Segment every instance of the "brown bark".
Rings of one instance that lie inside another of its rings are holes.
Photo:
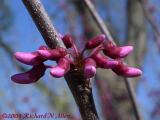
[[[101,105],[103,117],[100,117],[109,120],[118,120],[117,110],[116,110],[114,106],[114,102],[112,98],[112,93],[111,95],[109,87],[110,88],[107,83],[107,80],[103,79],[99,79],[98,76],[96,76],[95,80],[96,79],[95,84],[99,94]],[[78,14],[80,14],[82,20],[83,30],[83,35],[87,40],[91,38],[92,37],[97,36],[95,35],[100,34],[100,31],[97,25],[92,17],[90,13],[86,7],[83,1],[79,0],[71,0],[72,2],[75,6],[77,10]],[[98,71],[107,71],[105,70],[101,70],[97,69],[97,75],[101,75],[99,74],[103,75]],[[106,73],[102,74],[105,75],[106,75]]]
[[[102,71],[98,71],[97,78],[101,80],[105,79],[109,80],[110,86],[111,91],[112,91],[115,98],[116,99],[122,96],[126,96],[127,93],[128,92],[130,97],[134,112],[136,116],[136,119],[141,119],[139,113],[135,97],[135,94],[133,89],[134,88],[132,87],[136,85],[132,85],[131,81],[130,83],[130,79],[126,80],[125,78],[123,82],[121,80],[120,82],[120,77],[115,77],[111,72],[111,75],[108,71],[109,74],[107,76],[104,70],[100,70]],[[130,103],[125,101],[124,103],[122,100],[122,104],[118,99],[117,102],[115,105],[122,117],[118,119],[126,119],[131,118],[132,114],[132,108],[130,107]],[[109,34],[107,33],[105,33],[104,25],[100,25],[102,24],[102,21],[96,18],[98,17],[94,10],[93,9],[92,5],[89,9],[90,10],[92,15],[100,28],[101,28],[100,30],[107,35]],[[134,56],[136,58],[130,58],[134,61],[135,59],[135,63],[137,62],[141,56],[139,56],[143,54],[145,44],[144,47],[143,45],[141,50],[141,47],[138,52],[136,51],[135,50],[136,55],[138,53],[139,55]],[[143,36],[145,35],[143,34],[139,36],[140,38],[140,39],[138,37],[138,40],[142,40],[141,42],[143,41],[145,40]],[[145,34],[145,30],[143,29],[140,30],[142,31],[138,31],[137,34],[140,35],[139,34],[144,32]],[[138,24],[139,28],[143,28],[144,27],[143,24]],[[126,85],[128,87],[126,87],[128,91],[124,93],[125,89],[124,89]],[[132,64],[133,63],[129,64],[134,66],[137,64]],[[142,22],[140,17],[140,22],[144,23],[144,22],[143,20]],[[86,4],[90,4],[89,1],[85,0],[89,3]],[[140,10],[140,15],[141,13],[141,9],[137,9]],[[118,82],[114,80],[118,80],[119,78],[119,81]],[[123,83],[125,80],[125,84]],[[134,5],[135,9],[136,9],[137,5],[136,8]],[[137,17],[134,18],[137,19]],[[141,46],[142,44],[140,43],[140,44]],[[123,107],[126,106],[126,108]],[[137,43],[139,42],[134,42]],[[109,38],[111,38],[110,36]],[[132,45],[134,45],[133,43]],[[117,88],[119,89],[116,89]],[[125,109],[122,109],[123,108]]]
[[[80,112],[83,119],[86,120],[98,120],[98,116],[96,111],[93,98],[92,93],[92,87],[90,81],[90,79],[85,79],[84,76],[83,71],[78,71],[74,69],[75,70],[71,70],[65,77],[68,85],[73,95],[76,102],[79,107]]]
[[[84,120],[98,120],[98,117],[94,103],[92,93],[92,88],[90,85],[90,80],[85,79],[81,70],[78,70],[74,68],[70,68],[72,69],[65,75],[65,78],[70,89],[74,97],[80,111],[81,115]],[[38,29],[42,35],[47,45],[51,48],[60,47],[64,47],[64,45],[61,40],[51,22],[40,0],[23,0],[23,2],[28,10],[30,14]]]

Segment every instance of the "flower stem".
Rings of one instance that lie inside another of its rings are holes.
[[[70,71],[69,72],[65,77],[65,78],[70,89],[78,106],[79,106],[79,110],[83,119],[84,120],[99,120],[95,106],[93,97],[92,93],[92,89],[90,81],[90,79],[85,79],[83,72],[83,71],[74,70],[74,69]]]
[[[73,48],[76,55],[77,58],[79,56],[79,52],[75,44],[73,44]]]

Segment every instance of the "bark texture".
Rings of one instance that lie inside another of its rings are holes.
[[[82,71],[74,68],[70,68],[72,69],[65,75],[65,78],[70,89],[74,97],[80,111],[83,120],[98,120],[98,117],[94,103],[93,97],[92,94],[92,88],[90,85],[90,80],[84,78],[83,73]],[[50,48],[63,47],[64,47],[64,45],[58,34],[56,30],[53,26],[51,21],[48,16],[40,0],[23,0],[23,4],[24,3],[37,27],[44,39],[46,43]]]
[[[72,69],[65,77],[68,85],[73,95],[76,102],[79,107],[79,109],[83,119],[86,120],[98,120],[98,116],[96,111],[93,98],[92,93],[92,86],[90,82],[90,79],[86,79],[85,80],[83,71],[79,71],[75,69]]]
[[[131,119],[135,119],[133,112],[133,110],[129,97],[131,98],[133,97],[129,96],[125,85],[127,85],[135,88],[136,86],[137,80],[135,79],[129,79],[128,82],[124,81],[124,78],[118,77],[111,71],[107,70],[98,70],[97,73],[96,77],[97,87],[100,94],[100,96],[104,96],[101,99],[102,105],[102,109],[104,106],[103,114],[104,112],[105,118],[105,119],[120,120]],[[127,62],[130,65],[135,67],[140,65],[141,61],[143,58],[145,51],[145,41],[146,37],[145,24],[144,17],[142,13],[142,9],[139,4],[137,0],[134,1],[130,0],[127,3],[128,19],[128,27],[126,37],[127,37],[126,44],[134,45],[135,49],[135,50],[132,54],[132,55],[128,57]],[[81,2],[81,4],[80,5],[80,1],[77,1],[71,0],[78,4],[75,4],[78,9],[79,13],[81,13],[83,21],[84,21],[83,26],[84,24],[84,30],[92,30],[90,31],[85,31],[84,35],[90,38],[91,36],[95,36],[96,33],[97,35],[97,29],[96,25],[92,21],[88,12]],[[109,101],[110,104],[106,105]],[[109,95],[108,92],[112,92]],[[136,118],[140,119],[142,118],[138,117]],[[131,80],[135,82],[132,83]],[[104,99],[105,97],[105,101],[104,103]],[[138,106],[136,105],[134,104],[134,106]],[[132,91],[134,91],[133,88]]]
[[[100,100],[101,102],[102,112],[103,116],[100,117],[109,120],[118,120],[119,117],[118,116],[117,111],[114,106],[114,100],[112,98],[112,94],[110,90],[110,86],[107,82],[105,78],[103,79],[99,79],[98,76],[100,75],[101,77],[106,75],[106,72],[108,75],[108,70],[104,70],[97,69],[96,81],[95,85],[98,91]],[[86,7],[83,1],[79,0],[71,0],[76,9],[78,13],[79,16],[79,14],[81,15],[83,30],[83,35],[86,39],[87,40],[101,33],[99,28],[98,27],[96,23],[92,17],[90,13]],[[103,74],[102,72],[103,71]]]

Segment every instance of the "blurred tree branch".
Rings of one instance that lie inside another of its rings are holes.
[[[1,0],[0,9],[0,24],[1,22],[0,29],[1,33],[4,31],[8,30],[8,29],[12,23],[12,20],[14,20],[10,18],[13,18],[12,12],[11,11],[5,0]]]
[[[127,23],[128,28],[126,32],[127,36],[127,43],[130,44],[134,45],[135,49],[134,55],[133,53],[127,60],[128,63],[135,66],[140,65],[144,57],[146,48],[146,25],[145,18],[143,13],[143,9],[141,5],[138,0],[128,0],[127,3],[127,10],[126,8],[127,13],[128,25]],[[136,88],[137,80],[133,80],[132,78],[129,78],[130,83],[129,81],[128,85],[131,86],[133,86],[133,88]],[[131,89],[132,91],[135,89]],[[136,96],[135,94],[134,96]]]
[[[160,33],[157,25],[154,20],[152,15],[148,9],[147,7],[148,1],[149,0],[139,0],[140,3],[145,17],[148,22],[151,26],[154,32],[155,36],[155,42],[156,42],[159,49],[160,51]]]
[[[114,43],[115,43],[108,29],[101,18],[100,17],[96,11],[91,1],[89,0],[84,0],[85,3],[90,12],[95,20],[97,24],[102,32],[103,33],[107,36],[108,40],[113,42]],[[130,84],[132,84],[129,79],[125,78],[124,79],[127,90],[128,93],[133,107],[134,113],[135,111],[135,116],[137,120],[141,120],[140,113],[138,109],[139,109],[137,105],[136,98],[137,97],[133,94],[135,94],[133,90],[133,86]]]
[[[96,10],[93,5],[91,1],[89,0],[84,0],[84,2],[86,6],[90,12],[90,13],[98,26],[101,31],[101,32],[105,34],[108,40],[115,44],[115,42],[111,34],[106,26],[104,22],[101,18]]]

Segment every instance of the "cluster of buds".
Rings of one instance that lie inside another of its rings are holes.
[[[132,46],[127,46],[119,47],[115,45],[111,42],[110,41],[106,41],[106,37],[102,34],[95,37],[88,41],[84,47],[83,51],[79,51],[73,41],[73,39],[71,35],[68,34],[63,37],[62,38],[63,42],[67,49],[59,47],[54,49],[51,49],[46,46],[42,46],[37,50],[34,52],[16,52],[14,55],[17,60],[25,64],[34,66],[32,68],[32,69],[26,72],[14,75],[11,78],[14,82],[22,84],[28,84],[33,83],[39,80],[45,73],[46,69],[50,69],[50,75],[57,78],[62,77],[71,69],[76,69],[82,71],[83,71],[85,79],[86,78],[93,78],[96,73],[96,68],[99,68],[110,69],[116,73],[118,75],[126,77],[136,77],[141,75],[142,71],[138,69],[133,67],[129,67],[126,63],[123,62],[123,58],[127,56],[128,54],[132,52],[133,48]],[[57,65],[56,66],[48,65],[47,65],[43,62],[47,61],[48,60],[56,61]],[[88,50],[92,50],[90,54],[85,57],[84,52]]]

